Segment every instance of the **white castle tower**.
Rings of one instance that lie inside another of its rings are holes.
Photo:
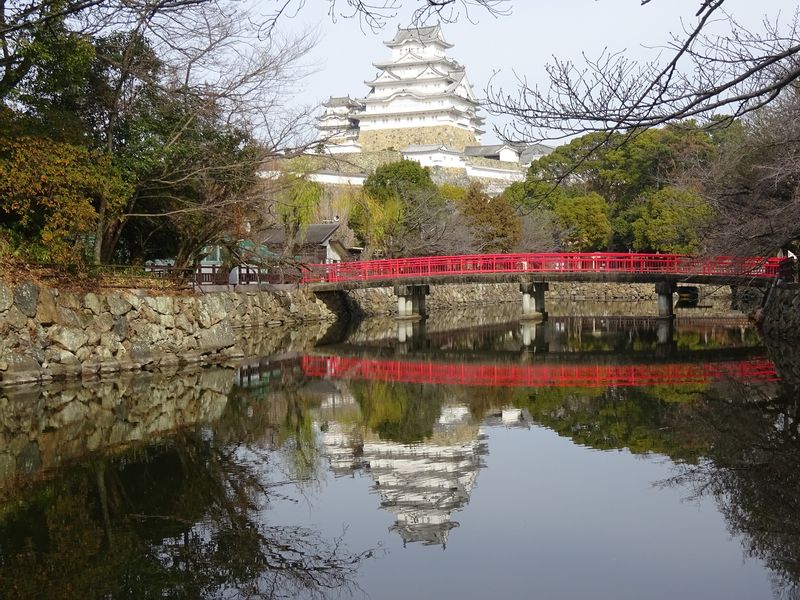
[[[359,113],[364,110],[364,105],[346,95],[345,97],[330,97],[328,101],[323,104],[325,111],[318,121],[318,128],[324,144],[329,153],[334,154],[360,152],[362,147],[358,144],[359,126]]]
[[[429,144],[446,145],[458,151],[477,144],[483,121],[477,114],[478,104],[463,66],[445,54],[453,46],[444,39],[439,25],[425,27],[398,29],[393,39],[384,43],[391,51],[391,58],[373,64],[379,70],[375,78],[365,82],[370,89],[366,96],[356,101],[345,98],[332,98],[325,105],[325,112],[319,122],[320,129],[329,146],[335,145],[352,146],[356,136],[361,147],[368,151],[392,148],[399,150],[407,146]],[[332,148],[333,152],[346,150]]]

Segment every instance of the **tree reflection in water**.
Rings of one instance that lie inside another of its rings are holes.
[[[4,598],[281,598],[322,595],[329,590],[350,587],[359,564],[372,553],[350,553],[339,539],[328,540],[310,528],[268,525],[266,508],[272,491],[263,474],[266,468],[258,445],[246,446],[225,441],[236,437],[243,420],[241,412],[248,404],[234,399],[214,434],[209,427],[181,433],[170,440],[64,471],[60,478],[27,489],[26,501],[0,515],[0,589]],[[252,419],[248,431],[253,436]]]
[[[766,389],[739,384],[730,386],[726,395],[710,394],[700,413],[708,441],[708,450],[703,460],[694,465],[679,465],[675,476],[663,485],[689,485],[697,497],[707,495],[713,496],[725,517],[731,534],[741,538],[747,554],[763,561],[772,572],[776,597],[800,598],[800,458],[800,386],[786,378],[780,394],[768,394]]]

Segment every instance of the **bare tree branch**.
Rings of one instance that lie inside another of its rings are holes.
[[[463,17],[472,22],[476,21],[475,12],[497,17],[509,15],[511,11],[509,0],[420,0],[422,5],[412,12],[411,25],[422,26],[435,18],[445,23],[451,23]],[[404,5],[404,0],[326,0],[328,4],[328,14],[333,22],[341,18],[348,19],[358,19],[362,27],[374,32],[383,29],[389,21],[395,18]],[[268,14],[261,33],[267,36],[272,34],[281,19],[290,18],[305,6],[305,0],[277,0],[277,8]]]
[[[785,24],[778,17],[773,21],[764,20],[760,31],[749,31],[723,10],[724,0],[704,0],[697,12],[698,22],[673,39],[664,50],[668,60],[640,63],[607,49],[594,59],[585,58],[583,66],[557,59],[547,66],[549,85],[546,90],[530,85],[524,77],[518,77],[519,87],[515,92],[489,86],[487,91],[489,112],[513,117],[515,122],[501,133],[508,139],[556,139],[593,131],[617,131],[625,129],[655,127],[671,121],[689,118],[704,119],[721,112],[732,118],[750,113],[772,102],[785,90],[793,88],[800,74],[800,30],[797,10]],[[716,33],[712,31],[724,25],[728,32]]]

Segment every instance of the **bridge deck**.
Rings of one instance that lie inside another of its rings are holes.
[[[647,283],[665,282],[706,284],[767,286],[782,272],[784,260],[779,258],[743,257],[721,257],[701,258],[679,255],[610,253],[549,253],[543,254],[469,255],[376,260],[318,265],[312,265],[301,281],[316,291],[327,291],[398,285],[491,283],[539,281],[561,281]]]

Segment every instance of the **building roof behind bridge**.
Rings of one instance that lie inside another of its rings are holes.
[[[314,245],[322,245],[329,241],[333,234],[337,231],[340,226],[339,222],[327,223],[312,224],[308,225],[305,235],[301,239],[301,245],[307,246]],[[284,229],[280,227],[276,227],[265,230],[260,236],[262,239],[261,244],[272,246],[283,246],[286,242],[286,234]]]

